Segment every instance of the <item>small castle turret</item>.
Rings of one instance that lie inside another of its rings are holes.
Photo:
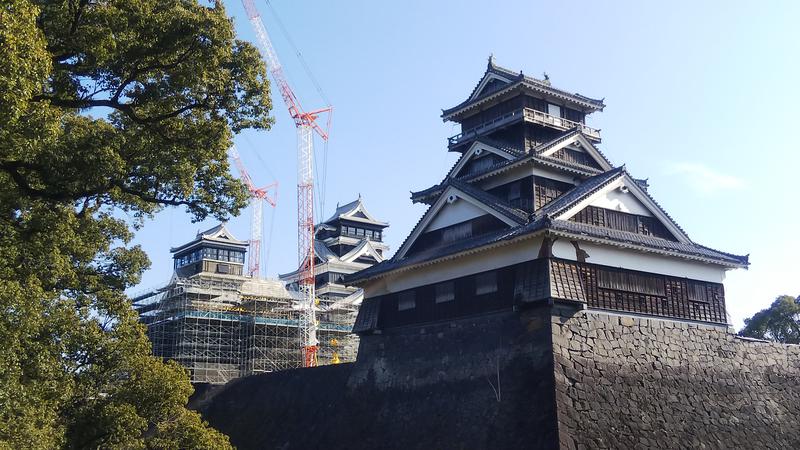
[[[195,239],[185,244],[170,250],[173,255],[175,272],[181,278],[203,273],[207,273],[242,276],[245,256],[248,246],[247,242],[236,239],[223,223],[208,230],[198,233]]]

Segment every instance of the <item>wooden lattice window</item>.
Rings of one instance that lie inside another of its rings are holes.
[[[571,184],[545,178],[536,177],[534,181],[534,192],[535,208],[538,209],[544,206],[562,195],[573,187]]]
[[[651,295],[662,296],[666,296],[664,278],[637,273],[598,269],[598,287],[608,289]]]
[[[702,302],[706,303],[710,301],[707,289],[704,283],[692,281],[688,281],[687,292],[687,296],[690,301]]]
[[[448,281],[435,285],[435,303],[443,303],[455,300],[455,285],[453,281]]]
[[[498,290],[497,281],[497,275],[496,271],[489,271],[476,275],[475,280],[475,294],[480,295],[492,293],[496,292]]]
[[[416,307],[415,291],[410,289],[409,291],[403,292],[398,295],[398,311],[401,311],[413,309]]]
[[[592,206],[588,206],[569,219],[571,221],[609,228],[617,230],[652,236],[675,241],[675,238],[659,220],[653,217],[644,216]]]

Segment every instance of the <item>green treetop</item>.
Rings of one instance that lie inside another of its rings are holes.
[[[196,221],[212,216],[222,220],[244,207],[248,196],[244,186],[230,175],[226,157],[233,133],[246,128],[269,129],[271,104],[265,68],[255,47],[235,39],[232,24],[220,3],[204,3],[193,0],[4,0],[0,5],[0,343],[0,448],[229,448],[227,438],[208,427],[185,406],[192,389],[183,368],[150,356],[150,345],[123,291],[136,283],[150,262],[139,247],[127,245],[137,227],[165,205],[184,206]]]
[[[784,295],[778,297],[768,308],[760,311],[745,321],[745,327],[738,333],[743,336],[772,340],[783,343],[800,344],[800,301],[795,297]]]

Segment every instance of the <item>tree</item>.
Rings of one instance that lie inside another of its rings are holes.
[[[741,336],[772,340],[783,343],[800,344],[800,302],[798,298],[786,295],[781,295],[768,308],[760,311],[745,321],[745,327],[739,332]]]
[[[193,389],[182,367],[151,356],[149,343],[123,290],[137,283],[150,262],[140,248],[127,244],[143,222],[165,206],[183,206],[196,221],[211,216],[223,220],[246,205],[247,193],[243,185],[229,174],[227,159],[232,134],[246,128],[268,129],[271,124],[269,90],[265,68],[255,47],[235,39],[232,23],[219,2],[202,4],[196,0],[2,0],[0,10],[0,343],[0,448],[227,448],[229,441],[184,407]]]

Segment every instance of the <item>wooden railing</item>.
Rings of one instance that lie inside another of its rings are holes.
[[[600,130],[589,127],[584,124],[563,118],[554,116],[531,108],[523,108],[505,114],[451,137],[448,140],[450,146],[456,145],[466,140],[475,138],[493,129],[521,120],[550,126],[562,130],[566,130],[578,127],[584,135],[599,142],[600,138]]]

